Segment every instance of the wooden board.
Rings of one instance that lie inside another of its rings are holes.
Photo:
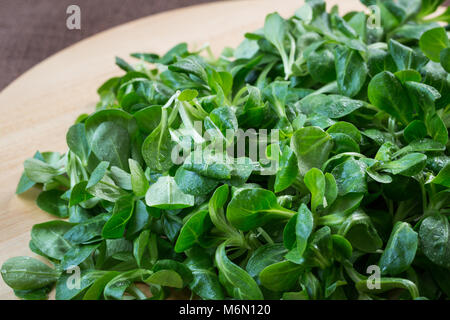
[[[82,41],[56,54],[28,71],[0,93],[0,265],[10,257],[24,255],[35,256],[28,248],[31,227],[37,223],[41,223],[55,218],[38,209],[34,202],[38,193],[35,189],[21,196],[15,196],[15,189],[23,169],[23,161],[34,154],[36,150],[65,152],[67,148],[65,138],[67,130],[80,113],[92,113],[97,100],[96,89],[108,78],[122,73],[114,64],[114,56],[127,58],[130,52],[149,52],[164,53],[174,45],[180,42],[187,42],[191,49],[200,47],[208,42],[216,55],[226,46],[236,47],[242,40],[244,33],[262,27],[266,14],[276,11],[288,18],[303,2],[298,0],[249,0],[247,1],[227,1],[176,10],[137,20],[109,30]],[[362,10],[362,5],[356,0],[329,0],[329,6],[339,3],[341,14],[347,10]],[[0,279],[0,299],[16,299],[11,289]]]

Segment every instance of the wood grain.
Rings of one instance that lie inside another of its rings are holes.
[[[36,150],[65,152],[67,148],[65,138],[67,130],[80,113],[92,113],[97,100],[96,89],[110,77],[122,74],[114,64],[114,56],[127,57],[130,52],[152,52],[163,53],[179,42],[187,42],[191,49],[200,47],[208,42],[217,55],[226,46],[236,47],[243,38],[245,32],[256,30],[262,26],[266,14],[275,11],[286,17],[292,14],[302,3],[298,0],[251,0],[220,2],[171,11],[134,21],[104,32],[82,41],[58,53],[36,66],[16,80],[0,94],[1,115],[0,120],[0,263],[5,262],[9,257],[24,255],[35,256],[28,248],[31,227],[35,224],[44,222],[55,218],[38,209],[34,202],[38,193],[35,189],[22,196],[15,196],[15,189],[23,169],[23,161],[34,154]],[[331,0],[329,6],[340,2],[341,13],[346,10],[360,10],[363,6],[356,0],[339,1]],[[11,289],[0,279],[0,299],[16,299]]]

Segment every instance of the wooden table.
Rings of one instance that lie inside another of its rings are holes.
[[[92,113],[97,100],[96,89],[108,78],[122,73],[114,64],[115,55],[125,58],[132,52],[149,52],[164,53],[174,45],[180,42],[188,42],[191,48],[198,48],[208,42],[217,55],[226,46],[236,47],[242,40],[244,33],[262,27],[266,14],[277,11],[283,16],[288,17],[302,4],[300,0],[249,0],[221,2],[191,7],[167,12],[134,21],[101,33],[76,44],[56,54],[28,71],[0,93],[0,263],[5,262],[10,257],[23,255],[36,256],[28,249],[31,227],[37,223],[41,223],[55,218],[39,209],[34,202],[38,190],[32,190],[21,196],[15,196],[15,189],[23,169],[23,161],[34,154],[36,150],[65,152],[67,148],[65,138],[67,130],[80,113]],[[328,5],[330,9],[333,4],[340,3],[341,14],[347,10],[362,10],[362,5],[356,0],[329,0]],[[0,299],[15,299],[14,292],[0,279]]]

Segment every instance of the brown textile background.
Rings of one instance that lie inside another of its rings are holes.
[[[120,24],[142,17],[164,11],[187,6],[221,0],[0,0],[0,91],[21,74],[47,57],[76,42],[94,34]],[[81,30],[66,30],[66,8],[72,4],[77,4],[81,7],[82,25]],[[450,0],[446,4],[450,6]]]
[[[0,0],[0,91],[21,74],[44,59],[70,45],[94,34],[120,24],[139,18],[164,11],[187,6],[220,0]],[[79,6],[81,10],[81,30],[68,30],[66,26],[67,15],[66,10],[71,3]]]

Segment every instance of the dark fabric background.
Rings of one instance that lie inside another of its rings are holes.
[[[72,44],[96,33],[132,20],[164,11],[187,6],[220,0],[0,0],[0,91],[21,74],[39,62],[51,55]],[[66,29],[67,7],[72,4],[77,4],[81,9],[81,30],[70,30]]]
[[[56,52],[84,38],[117,25],[145,16],[168,10],[192,5],[221,0],[0,0],[0,91],[14,79],[34,65]],[[77,4],[81,7],[82,25],[81,30],[66,30],[66,8],[72,4]],[[450,4],[450,0],[446,3]]]

